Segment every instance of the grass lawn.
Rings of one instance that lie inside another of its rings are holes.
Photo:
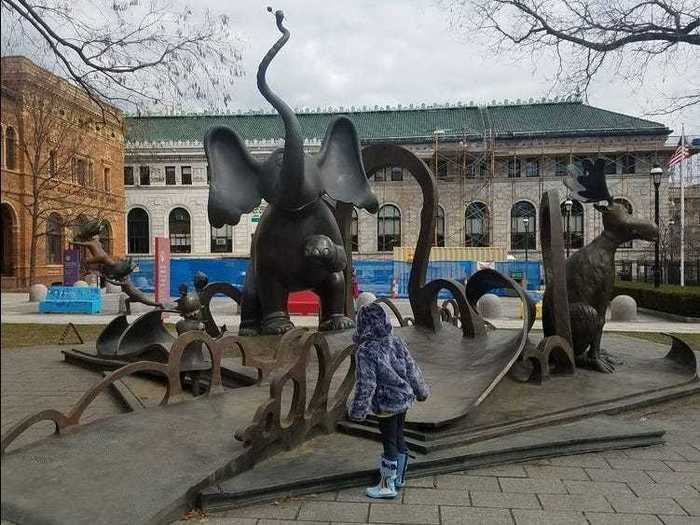
[[[617,334],[646,340],[657,343],[668,344],[671,342],[670,338],[659,333],[649,332],[651,333],[629,332],[614,332]],[[694,345],[696,349],[700,349],[700,333],[695,333],[693,334],[682,334],[685,340]]]

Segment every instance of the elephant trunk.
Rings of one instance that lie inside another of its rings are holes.
[[[275,14],[277,26],[282,35],[262,59],[257,72],[257,85],[260,92],[267,101],[277,110],[285,125],[285,142],[283,160],[279,181],[280,186],[275,193],[280,196],[281,202],[279,204],[286,208],[299,209],[316,198],[304,176],[304,157],[303,138],[299,120],[291,108],[269,88],[266,79],[268,65],[290,38],[290,31],[283,26],[284,14],[280,9]],[[268,6],[268,11],[273,11]]]

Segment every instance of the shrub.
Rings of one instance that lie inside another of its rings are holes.
[[[656,289],[652,284],[641,282],[634,282],[616,281],[612,296],[623,295],[628,295],[634,298],[638,306],[658,311],[689,317],[700,317],[700,287],[682,287],[674,285],[663,285]]]

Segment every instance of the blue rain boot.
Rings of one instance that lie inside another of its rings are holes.
[[[408,450],[399,454],[397,461],[397,477],[395,481],[395,488],[398,489],[402,488],[405,484],[406,478],[406,473],[409,461],[409,457]]]
[[[380,460],[380,480],[377,486],[367,488],[366,493],[370,498],[381,499],[389,499],[394,498],[398,495],[395,488],[395,482],[397,475],[397,461],[388,459],[382,456]]]

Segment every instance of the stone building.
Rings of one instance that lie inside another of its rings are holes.
[[[2,237],[2,289],[24,288],[36,282],[49,284],[63,280],[63,250],[68,247],[72,228],[91,217],[102,217],[109,224],[102,244],[114,255],[123,255],[125,250],[125,199],[123,181],[124,142],[122,114],[108,104],[101,107],[73,85],[34,64],[26,57],[2,57],[1,94],[2,99],[0,149]],[[35,277],[31,283],[30,266],[33,236],[35,240]]]
[[[363,143],[390,142],[407,147],[428,163],[437,176],[440,204],[435,243],[445,247],[488,246],[504,248],[518,259],[541,257],[537,219],[541,193],[557,188],[563,204],[568,194],[561,180],[570,162],[581,168],[586,158],[606,157],[608,182],[615,199],[620,199],[634,214],[653,219],[654,195],[650,169],[655,163],[665,167],[670,151],[664,142],[671,131],[662,124],[593,107],[577,101],[546,101],[486,106],[411,107],[339,110],[353,120]],[[242,136],[254,157],[262,159],[282,144],[284,129],[276,113],[248,113],[233,115],[171,115],[128,118],[125,169],[129,254],[152,254],[154,236],[170,236],[172,251],[183,257],[219,257],[248,256],[251,238],[259,213],[244,216],[238,226],[213,230],[207,219],[208,171],[201,139],[211,125],[228,124]],[[422,195],[412,176],[399,168],[389,167],[369,176],[381,206],[378,216],[359,210],[353,241],[361,258],[391,258],[393,246],[413,246],[417,241]],[[591,241],[602,229],[600,214],[590,205],[574,202],[568,222],[572,251]],[[317,152],[333,112],[299,111],[307,152]],[[634,261],[644,252],[648,243],[636,241],[618,250],[619,259]],[[662,203],[668,201],[666,181],[661,188]]]

